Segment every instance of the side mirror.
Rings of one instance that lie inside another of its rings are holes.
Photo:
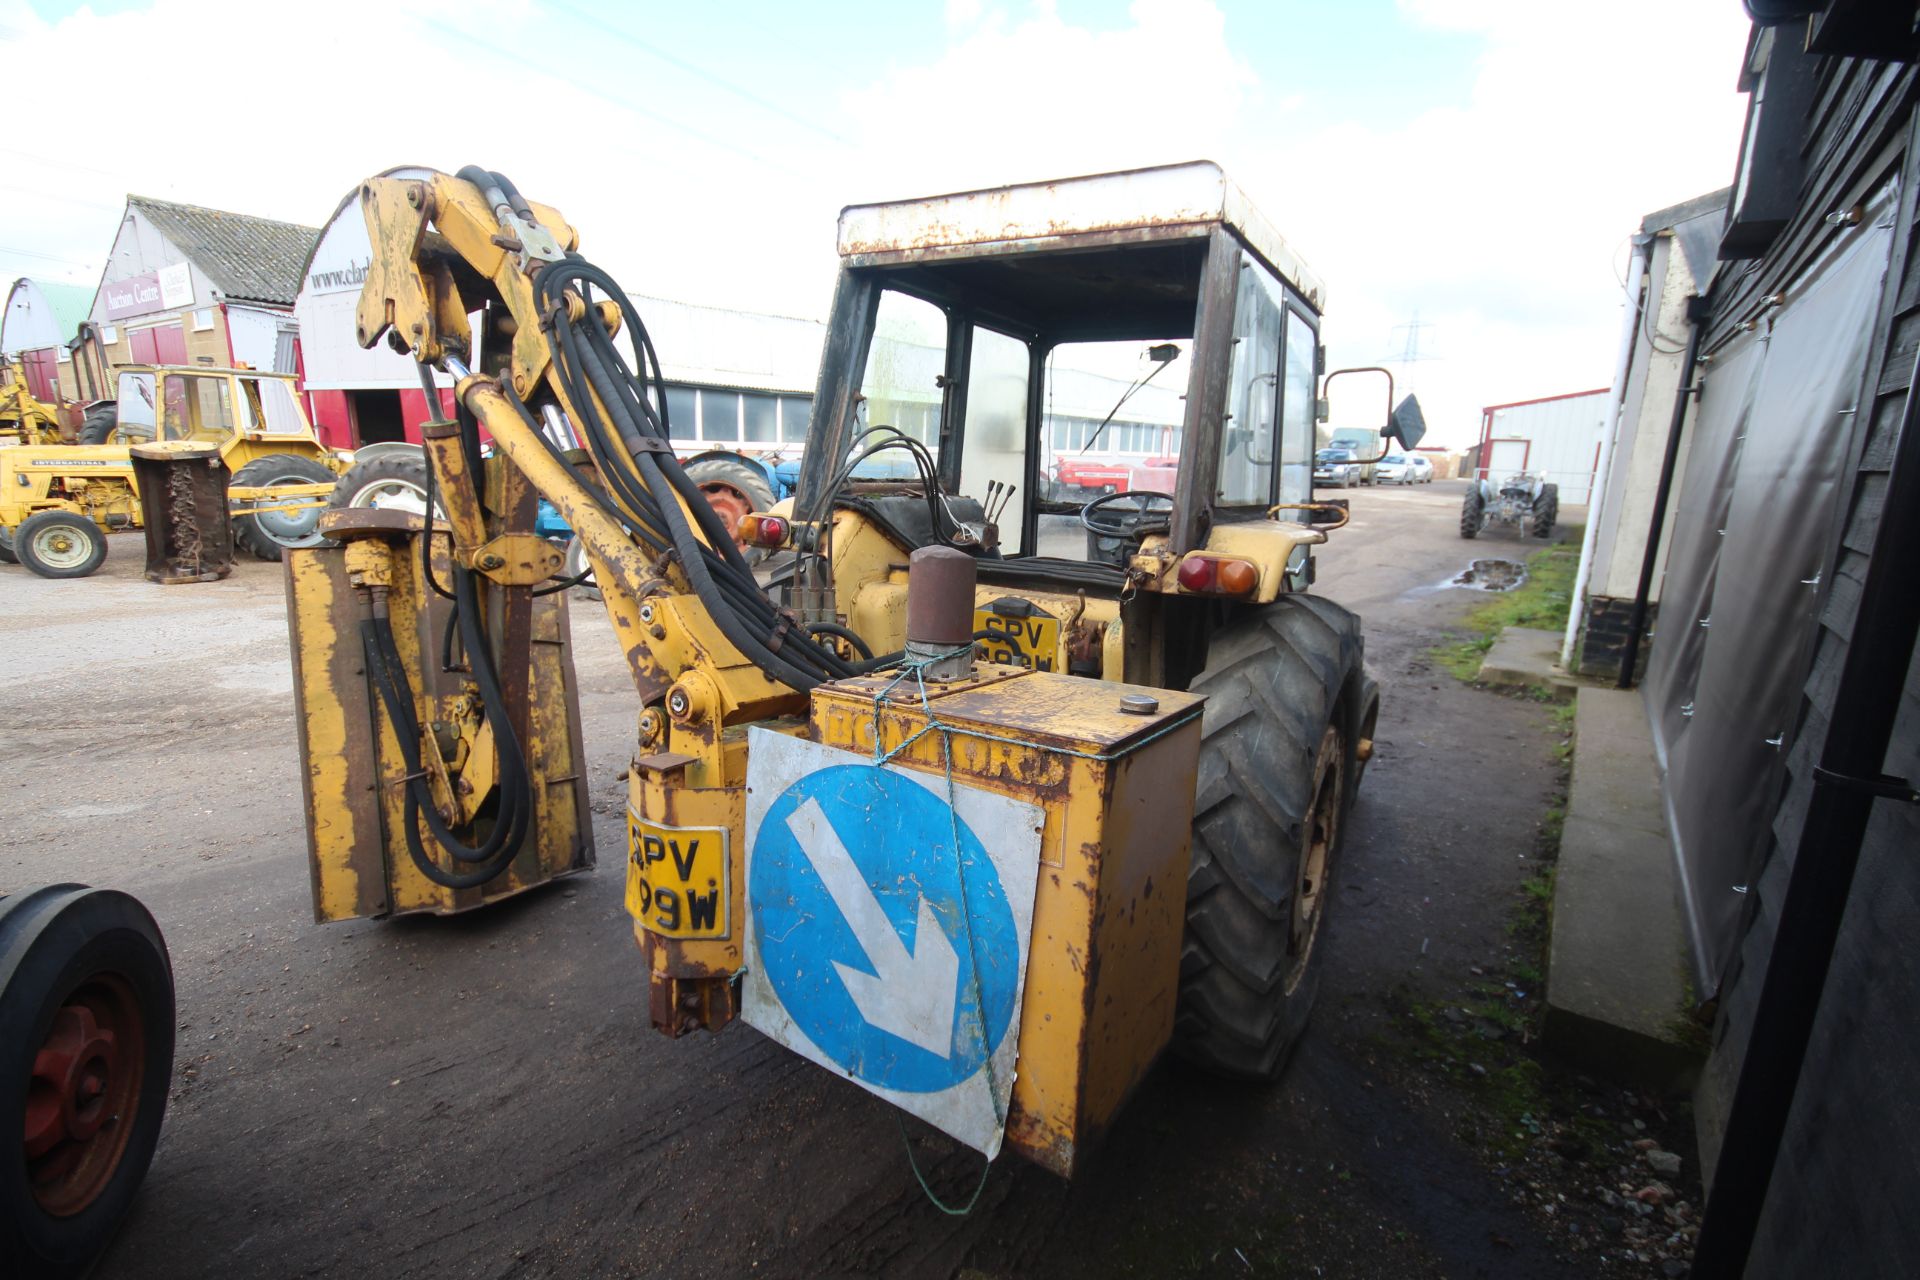
[[[1370,465],[1380,461],[1387,453],[1386,439],[1396,434],[1399,410],[1391,410],[1394,392],[1393,375],[1389,369],[1377,366],[1342,368],[1327,375],[1321,385],[1321,396],[1316,402],[1316,415],[1319,421],[1327,421],[1330,414],[1331,386],[1340,377],[1357,374],[1375,374],[1385,379],[1385,406],[1390,408],[1387,425],[1380,428],[1381,448],[1377,456],[1361,458],[1357,461]],[[1424,430],[1424,424],[1413,427],[1415,440]],[[1420,423],[1416,404],[1413,409],[1415,421]],[[1402,409],[1412,402],[1412,396],[1402,403]]]
[[[1392,411],[1385,434],[1400,441],[1405,449],[1414,449],[1424,436],[1426,429],[1422,412],[1415,396],[1409,395]]]

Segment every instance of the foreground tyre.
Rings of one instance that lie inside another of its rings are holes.
[[[1484,521],[1484,497],[1478,485],[1474,484],[1467,491],[1463,501],[1459,525],[1460,536],[1465,539],[1473,539],[1477,537]]]
[[[165,944],[151,916],[137,900],[115,891],[60,884],[0,899],[0,1122],[25,1138],[21,1156],[0,1161],[0,1258],[9,1259],[8,1275],[66,1279],[83,1273],[119,1227],[149,1166],[161,1128],[173,1060],[174,990]]]
[[[54,579],[79,578],[95,573],[107,554],[106,536],[92,520],[64,511],[42,511],[23,520],[15,531],[13,550],[20,562],[39,576]]]
[[[1174,1048],[1185,1058],[1214,1072],[1259,1082],[1277,1079],[1310,1013],[1319,982],[1319,937],[1356,774],[1355,747],[1363,691],[1362,646],[1357,618],[1335,604],[1315,597],[1294,595],[1262,608],[1214,635],[1207,667],[1190,688],[1208,696],[1203,722]]]
[[[317,527],[323,507],[317,506],[287,511],[270,511],[233,518],[234,541],[260,560],[280,561],[284,549],[320,545],[324,540]],[[265,487],[296,484],[328,484],[336,482],[335,473],[315,459],[289,454],[274,454],[251,461],[234,474],[232,484],[236,487]]]

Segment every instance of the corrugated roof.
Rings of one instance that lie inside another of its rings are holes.
[[[0,318],[0,349],[9,353],[64,343],[74,336],[80,322],[88,318],[93,292],[82,286],[46,282],[22,276],[14,281],[7,295],[4,318]]]
[[[69,338],[77,332],[78,325],[89,316],[94,292],[89,287],[37,280],[33,282],[52,309],[61,334]]]
[[[230,299],[291,305],[300,290],[303,266],[320,232],[316,228],[207,208],[129,195],[128,206],[139,210]]]

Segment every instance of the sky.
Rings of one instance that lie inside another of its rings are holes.
[[[1606,386],[1617,348],[1627,241],[1645,214],[1729,183],[1747,101],[1735,89],[1748,24],[1738,0],[1625,0],[1593,7],[1520,0],[979,0],[706,4],[545,0],[90,0],[0,0],[10,103],[43,103],[0,138],[9,214],[0,225],[0,280],[22,275],[95,287],[128,192],[318,225],[361,177],[401,164],[490,167],[569,217],[587,253],[636,293],[823,319],[835,273],[834,219],[843,205],[1202,158],[1219,161],[1326,284],[1329,367],[1389,363],[1424,405],[1432,442],[1461,445],[1478,437],[1481,406]]]

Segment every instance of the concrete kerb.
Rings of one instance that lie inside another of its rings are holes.
[[[1496,687],[1537,687],[1547,690],[1559,701],[1571,701],[1583,682],[1556,666],[1562,637],[1558,633],[1532,628],[1507,627],[1501,631],[1482,661],[1477,678],[1482,683]]]
[[[1685,1086],[1698,1071],[1699,1058],[1682,1033],[1687,995],[1686,947],[1677,874],[1660,804],[1659,781],[1644,713],[1635,693],[1587,687],[1577,691],[1573,775],[1555,882],[1546,995],[1545,1036],[1551,1048],[1600,1072],[1664,1091]]]

